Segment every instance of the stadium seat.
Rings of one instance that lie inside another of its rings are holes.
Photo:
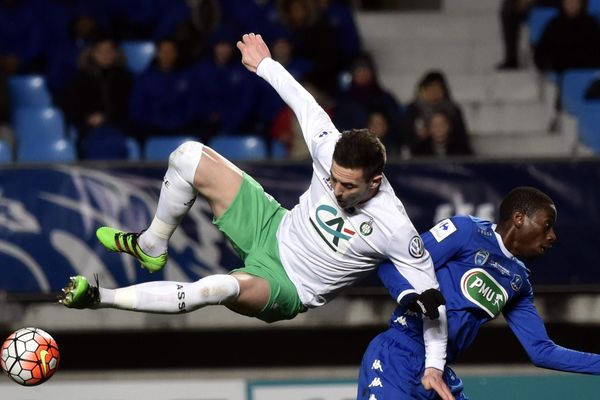
[[[277,160],[287,159],[288,155],[288,150],[284,144],[279,140],[273,140],[271,146],[271,158]]]
[[[120,46],[125,56],[127,65],[131,72],[135,74],[138,74],[145,70],[152,61],[155,55],[155,44],[150,41],[132,41],[128,40],[122,42]]]
[[[167,161],[171,152],[177,148],[180,145],[187,141],[193,141],[198,139],[190,136],[154,136],[147,139],[144,149],[144,159],[147,161]]]
[[[14,111],[13,118],[13,128],[17,141],[30,141],[39,138],[53,138],[55,139],[64,138],[65,134],[65,123],[63,114],[61,110],[52,107],[46,108],[21,108]]]
[[[544,31],[547,25],[554,17],[558,15],[559,11],[558,7],[543,7],[533,7],[530,11],[527,18],[527,24],[529,31],[529,42],[532,46],[536,45],[541,38]]]
[[[126,140],[126,144],[128,155],[127,159],[130,161],[138,161],[140,160],[142,155],[141,148],[141,147],[138,141],[133,138],[129,137]]]
[[[12,147],[6,141],[2,140],[0,140],[0,164],[7,164],[12,162]]]
[[[222,155],[230,160],[242,161],[249,160],[257,160],[266,159],[268,156],[268,150],[265,141],[261,137],[250,134],[241,136],[229,135],[219,135],[212,138],[209,143],[209,146]]]
[[[595,18],[597,19],[600,24],[600,0],[588,0],[588,13]]]
[[[45,78],[41,75],[14,75],[9,78],[9,92],[11,101],[11,105],[15,110],[20,108],[27,107],[43,108],[52,106],[52,102],[50,93],[47,87]]]
[[[600,74],[600,70],[596,69],[572,69],[564,72],[561,84],[561,101],[563,109],[568,113],[577,117],[583,103],[585,92],[589,86]]]
[[[71,141],[63,138],[58,139],[52,138],[48,138],[32,141],[26,141],[20,142],[17,148],[17,162],[30,162],[34,163],[41,162],[72,162],[77,159],[76,154],[75,147]]]
[[[578,129],[580,137],[582,143],[594,150],[596,154],[600,155],[600,101],[588,101],[583,104],[579,114],[578,123]]]

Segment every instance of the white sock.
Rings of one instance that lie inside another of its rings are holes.
[[[202,155],[203,144],[198,142],[186,142],[173,151],[169,158],[169,165],[164,177],[155,216],[149,228],[140,235],[138,242],[142,250],[148,255],[155,257],[166,252],[170,238],[195,201],[197,193],[193,185],[195,172]]]
[[[205,277],[195,282],[188,282],[158,281],[144,283],[123,288],[113,289],[99,288],[100,294],[100,303],[97,308],[114,308],[134,311],[160,313],[176,313],[189,312],[210,305],[222,304],[235,299],[239,294],[239,284],[236,278],[231,275],[218,274]]]

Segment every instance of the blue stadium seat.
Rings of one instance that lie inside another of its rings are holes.
[[[532,46],[536,45],[541,38],[544,31],[547,25],[554,17],[558,15],[559,11],[558,7],[543,7],[533,7],[529,12],[527,19],[527,25],[529,29],[529,42]]]
[[[194,141],[198,139],[189,136],[154,136],[147,139],[144,149],[144,159],[147,161],[167,161],[171,152],[177,148],[180,145],[187,141]]]
[[[17,162],[30,162],[34,163],[41,162],[72,162],[77,160],[75,147],[70,140],[62,138],[58,139],[52,138],[46,138],[33,141],[26,141],[20,142],[17,148]]]
[[[586,101],[583,105],[580,111],[578,121],[578,129],[580,137],[582,143],[594,150],[596,154],[600,155],[600,101]]]
[[[140,161],[142,156],[141,147],[138,141],[133,138],[129,137],[126,140],[126,145],[128,153],[128,160],[131,161]]]
[[[7,164],[12,162],[12,147],[6,141],[2,140],[0,140],[0,164]]]
[[[44,108],[52,106],[52,101],[50,93],[47,87],[45,78],[41,75],[14,75],[9,78],[9,91],[11,102],[11,106],[15,109],[26,107]]]
[[[261,137],[250,134],[237,136],[233,135],[219,135],[212,138],[209,143],[209,146],[222,155],[232,161],[259,160],[266,159],[268,156],[268,150],[265,141]]]
[[[277,160],[287,159],[289,151],[288,150],[284,144],[279,140],[274,140],[272,141],[271,148],[271,158]]]
[[[577,116],[579,111],[583,105],[585,92],[591,83],[600,76],[600,69],[572,69],[564,72],[561,84],[561,102],[564,110],[571,115]]]
[[[52,107],[46,108],[21,108],[14,111],[13,118],[13,128],[17,141],[30,141],[39,138],[52,138],[57,139],[65,137],[65,123],[63,114],[61,110]]]
[[[152,61],[155,55],[156,50],[154,42],[148,41],[142,41],[126,40],[121,43],[120,46],[125,56],[127,65],[131,72],[135,74],[138,74],[144,71]]]
[[[592,16],[597,19],[600,24],[600,0],[588,0],[588,13]]]

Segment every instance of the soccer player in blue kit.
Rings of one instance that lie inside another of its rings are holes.
[[[554,229],[557,213],[553,200],[544,193],[532,187],[516,187],[504,198],[499,208],[499,224],[469,216],[456,216],[443,220],[421,236],[432,258],[441,290],[446,300],[448,332],[447,363],[455,361],[474,340],[480,326],[502,314],[535,366],[556,370],[600,375],[600,355],[576,351],[559,346],[549,338],[543,322],[534,305],[532,287],[528,278],[529,271],[523,262],[544,254],[557,238]],[[400,304],[393,313],[388,329],[374,338],[364,354],[359,374],[358,400],[437,399],[436,394],[419,383],[424,370],[423,362],[425,355],[421,317]],[[391,264],[383,264],[378,271],[381,280],[395,298],[412,289]],[[460,379],[447,364],[442,375],[456,399],[467,399]]]

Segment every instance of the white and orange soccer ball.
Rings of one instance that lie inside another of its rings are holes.
[[[46,332],[39,328],[27,327],[18,330],[11,334],[2,344],[0,358],[0,365],[2,368],[12,380],[24,386],[32,386],[41,384],[50,378],[57,370],[60,358],[59,350],[56,341]]]

